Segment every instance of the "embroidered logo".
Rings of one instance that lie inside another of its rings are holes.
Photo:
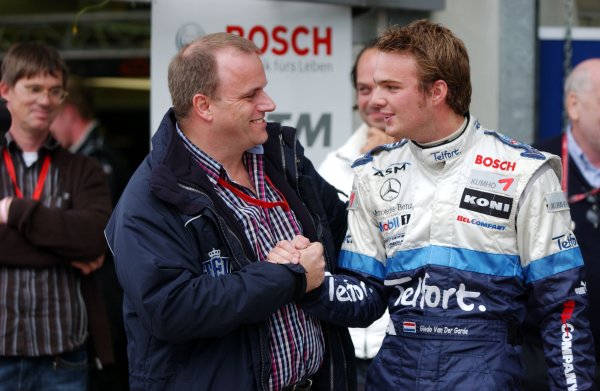
[[[202,268],[204,273],[215,277],[224,276],[222,275],[230,274],[232,270],[231,263],[228,257],[221,257],[221,250],[212,248],[214,249],[208,253],[209,260],[202,262]]]

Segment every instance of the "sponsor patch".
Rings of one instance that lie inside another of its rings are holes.
[[[469,224],[472,224],[481,227],[494,230],[503,231],[506,229],[506,226],[504,225],[495,224],[476,219],[473,219],[460,215],[457,216],[457,221]]]
[[[357,208],[357,201],[356,203],[357,194],[355,190],[353,189],[350,194],[348,202],[347,210],[356,210]]]
[[[378,226],[380,232],[386,232],[400,227],[408,224],[410,220],[411,214],[403,214],[405,215],[394,216],[384,221],[380,221]]]
[[[504,171],[514,171],[516,167],[516,162],[506,161],[486,156],[481,155],[477,154],[475,160],[474,164],[478,165],[482,165],[485,167],[497,169]]]
[[[384,286],[392,286],[398,290],[398,297],[394,302],[393,307],[399,306],[418,307],[422,309],[426,307],[433,308],[441,308],[445,310],[449,308],[457,308],[465,312],[470,312],[476,309],[481,312],[487,311],[486,305],[482,304],[475,305],[482,292],[473,291],[469,291],[464,283],[459,283],[457,287],[451,287],[444,289],[435,285],[431,285],[426,281],[431,277],[427,272],[423,278],[419,277],[417,281],[408,276],[390,280],[384,280]]]
[[[405,234],[406,233],[403,233],[399,234],[393,235],[384,239],[384,242],[387,248],[392,248],[396,247],[401,246],[404,240]]]
[[[434,161],[437,162],[443,162],[450,159],[454,158],[460,155],[461,151],[457,148],[456,148],[452,150],[444,150],[432,152],[431,155]]]
[[[559,236],[553,237],[552,240],[555,240],[558,248],[560,251],[565,250],[572,248],[579,246],[578,245],[575,235],[571,232],[567,233],[569,234],[564,234]]]
[[[411,210],[414,208],[413,207],[412,203],[404,203],[402,204],[398,204],[395,206],[380,210],[374,210],[372,211],[373,217],[377,218],[378,217],[385,217],[398,212]]]
[[[565,380],[569,390],[577,390],[577,378],[573,363],[578,358],[573,355],[572,342],[574,338],[573,333],[575,329],[569,321],[571,320],[576,304],[574,300],[568,300],[563,303],[563,310],[561,316],[561,332],[562,336],[561,349],[562,353],[563,369]]]
[[[478,170],[472,170],[469,178],[467,182],[467,187],[487,191],[491,191],[497,193],[508,195],[513,195],[516,189],[516,185],[514,185],[515,178],[500,174]]]
[[[221,250],[212,248],[214,249],[208,253],[210,259],[202,263],[202,268],[204,273],[215,277],[224,276],[222,275],[230,274],[232,270],[231,263],[228,257],[221,257]]]
[[[403,332],[408,333],[416,333],[416,323],[414,322],[403,321]]]
[[[390,165],[384,169],[378,169],[374,167],[372,167],[374,171],[375,171],[373,175],[376,176],[384,177],[391,174],[395,174],[406,170],[407,166],[411,166],[409,162],[403,162],[399,163],[394,163]]]
[[[390,178],[384,182],[380,189],[380,195],[381,199],[388,202],[393,200],[397,198],[400,194],[401,184],[398,180],[394,178]]]
[[[582,281],[580,283],[580,287],[575,288],[575,293],[578,295],[583,295],[587,294],[587,286],[586,282]]]
[[[569,210],[569,205],[564,193],[564,192],[560,191],[558,192],[546,193],[545,198],[548,210],[551,213],[560,211]]]
[[[511,198],[499,195],[467,188],[465,188],[461,197],[460,208],[488,215],[505,219],[509,219],[512,209],[513,199]]]

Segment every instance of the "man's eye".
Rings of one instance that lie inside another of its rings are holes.
[[[33,85],[35,86],[28,86],[29,91],[32,93],[41,93],[43,90],[41,86],[37,86]]]

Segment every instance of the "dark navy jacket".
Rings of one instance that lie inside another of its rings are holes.
[[[279,265],[257,261],[241,225],[214,191],[205,174],[193,160],[176,133],[174,116],[171,109],[165,116],[153,140],[153,149],[134,174],[123,194],[106,229],[107,240],[114,255],[119,280],[124,289],[124,317],[127,334],[131,390],[267,390],[270,372],[268,316],[285,304],[303,299],[306,283],[304,269],[298,265]],[[270,179],[283,194],[301,223],[306,237],[323,242],[329,270],[333,271],[338,250],[345,234],[346,216],[345,205],[339,201],[335,190],[318,175],[295,138],[295,129],[268,124],[269,139],[265,144],[265,169]],[[315,377],[316,390],[352,390],[356,388],[352,346],[347,330],[323,322],[326,353],[322,367]]]

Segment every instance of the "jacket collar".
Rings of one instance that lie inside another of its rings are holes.
[[[454,161],[458,159],[471,147],[475,144],[475,139],[477,136],[477,130],[480,126],[477,120],[474,116],[470,115],[464,131],[456,138],[440,145],[425,148],[410,141],[409,146],[412,154],[426,166],[433,168],[442,168],[446,164]]]
[[[0,147],[8,146],[9,149],[15,151],[21,151],[21,149],[12,137],[9,131],[0,136]],[[52,137],[51,133],[48,134],[43,144],[41,145],[40,150],[44,149],[50,151],[56,150],[60,145],[57,140]]]

